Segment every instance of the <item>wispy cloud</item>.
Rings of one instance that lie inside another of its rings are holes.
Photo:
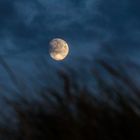
[[[104,41],[112,43],[113,46],[131,46],[135,44],[135,46],[140,44],[138,35],[140,31],[139,22],[140,24],[139,13],[140,11],[138,6],[140,3],[138,0],[122,0],[118,1],[106,0],[108,1],[100,0],[73,0],[69,1],[63,0],[23,0],[25,1],[17,0],[0,0],[0,36],[2,41],[0,41],[1,48],[1,52],[9,53],[6,51],[9,46],[13,46],[9,49],[12,51],[19,50],[25,50],[37,48],[42,48],[39,46],[45,46],[47,41],[51,38],[56,36],[60,36],[74,40],[81,42],[81,40],[85,41],[89,40],[94,42],[95,41],[104,42]],[[11,42],[11,45],[8,44]]]

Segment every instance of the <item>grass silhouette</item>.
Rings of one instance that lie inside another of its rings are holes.
[[[38,95],[42,99],[38,101],[30,102],[23,97],[22,96],[18,102],[12,102],[6,99],[8,104],[13,108],[16,113],[17,121],[17,126],[9,127],[0,126],[0,138],[4,140],[126,140],[131,139],[135,140],[140,139],[140,132],[139,134],[140,126],[140,101],[140,89],[135,83],[130,76],[126,71],[124,66],[120,64],[116,63],[115,67],[111,65],[101,58],[96,61],[96,67],[91,70],[96,81],[98,90],[93,92],[88,90],[86,87],[80,88],[74,79],[69,76],[66,71],[62,70],[58,71],[58,74],[62,80],[63,84],[63,92],[54,89],[50,89],[42,88]],[[17,79],[11,70],[2,58],[2,63],[4,67],[10,75],[12,80],[18,87],[21,92],[25,92],[24,91],[19,84]],[[106,78],[102,74],[102,69],[108,73],[108,77],[112,78],[112,83],[108,82]],[[99,94],[102,99],[103,100],[99,100],[96,94]],[[98,69],[100,66],[100,70]]]

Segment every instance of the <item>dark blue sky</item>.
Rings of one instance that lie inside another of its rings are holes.
[[[97,44],[99,45],[105,42],[113,46],[116,51],[117,49],[124,50],[133,49],[139,48],[140,40],[139,38],[140,34],[140,11],[139,7],[140,3],[139,0],[105,0],[66,0],[25,0],[0,0],[0,54],[12,55],[16,52],[24,53],[24,51],[31,51],[35,50],[48,49],[48,41],[52,38],[57,37],[61,37],[69,41],[71,45],[72,49],[78,48],[78,54],[76,51],[76,55],[83,52],[79,50],[85,48],[88,50],[94,50]]]
[[[129,57],[133,58],[139,62],[140,46],[140,1],[138,0],[0,0],[0,55],[9,61],[10,65],[15,69],[19,69],[22,71],[32,71],[33,69],[30,61],[38,59],[42,56],[45,56],[47,60],[51,64],[56,63],[52,61],[48,55],[48,43],[52,38],[59,37],[65,39],[68,43],[70,47],[70,54],[66,62],[68,64],[72,62],[77,62],[87,57],[90,58],[95,56],[100,51],[106,47],[112,47],[115,52],[125,59]]]

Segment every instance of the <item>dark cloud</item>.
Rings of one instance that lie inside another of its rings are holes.
[[[79,42],[84,41],[95,41],[104,42],[104,41],[112,43],[113,46],[137,46],[140,44],[139,39],[140,24],[139,13],[140,12],[139,7],[140,2],[137,0],[118,0],[120,1],[110,0],[105,1],[103,0],[68,0],[70,1],[62,0],[13,0],[0,0],[0,35],[1,53],[11,54],[14,52],[19,51],[39,49],[40,51],[48,42],[48,40],[54,37],[62,37],[67,39],[71,41],[75,41]]]
[[[1,8],[2,6],[0,13],[1,13],[0,17],[1,23],[0,27],[1,33],[1,39],[4,41],[1,41],[5,44],[1,44],[6,51],[10,47],[5,45],[10,43],[10,42],[14,45],[15,43],[15,49],[13,47],[9,49],[11,50],[30,49],[43,45],[43,43],[46,43],[46,40],[56,36],[61,36],[67,38],[71,38],[75,39],[77,36],[83,38],[87,35],[91,34],[91,32],[87,32],[86,28],[87,28],[86,22],[88,21],[88,13],[90,13],[89,2],[91,1],[87,0],[87,2],[81,1],[75,0],[77,1],[68,1],[60,0],[62,1],[54,0],[50,1],[40,0],[24,0],[26,1],[16,0],[11,1],[9,0],[3,0],[0,2]],[[95,4],[97,2],[91,2],[90,6],[91,5]],[[92,6],[95,7],[97,6]]]

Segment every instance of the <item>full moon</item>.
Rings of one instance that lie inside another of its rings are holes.
[[[50,41],[50,48],[49,52],[51,57],[52,58],[57,61],[61,61],[61,60],[65,59],[69,52],[69,48],[67,43],[65,42],[67,41],[63,41],[65,40],[58,38],[56,38]]]

